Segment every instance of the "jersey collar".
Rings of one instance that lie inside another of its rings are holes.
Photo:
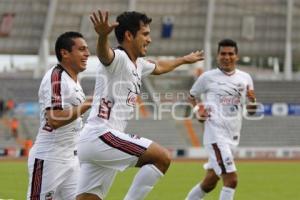
[[[234,75],[236,71],[236,69],[230,72],[227,72],[223,70],[219,67],[218,68],[219,70],[225,74],[225,75],[230,76]]]

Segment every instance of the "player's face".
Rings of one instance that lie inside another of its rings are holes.
[[[231,46],[226,47],[226,46],[224,47],[220,47],[220,49],[218,53],[217,59],[219,67],[223,70],[227,72],[230,72],[234,70],[236,65],[236,63],[238,60],[238,55],[236,54],[235,47],[229,47]]]
[[[72,46],[72,50],[69,54],[70,63],[73,69],[79,73],[80,72],[85,70],[86,68],[88,58],[90,54],[87,43],[86,42],[83,38],[77,38],[73,39],[74,43],[76,43]]]
[[[135,51],[137,56],[140,57],[146,56],[147,52],[147,47],[151,42],[150,32],[150,28],[149,24],[147,25],[146,25],[142,23],[141,24],[140,28],[141,27],[137,33],[133,41]]]

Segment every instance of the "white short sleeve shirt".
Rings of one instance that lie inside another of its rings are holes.
[[[106,66],[100,63],[96,79],[94,95],[93,104],[87,123],[88,126],[99,127],[106,126],[123,132],[126,127],[127,123],[134,115],[137,98],[140,92],[142,81],[141,83],[142,77],[149,75],[155,68],[155,64],[148,61],[143,58],[138,58],[135,64],[132,62],[125,51],[119,48],[114,50],[114,59],[110,65]]]
[[[240,70],[236,70],[234,74],[230,75],[225,74],[219,69],[213,69],[202,74],[196,81],[190,90],[190,94],[198,98],[202,93],[204,103],[209,112],[211,117],[205,121],[204,140],[204,144],[209,144],[219,142],[225,142],[234,145],[238,145],[240,138],[240,133],[242,121],[242,113],[243,105],[246,101],[247,86],[251,89],[253,89],[253,81],[249,74]]]
[[[40,116],[40,125],[39,132],[35,141],[34,145],[36,157],[41,159],[48,160],[65,161],[74,157],[74,151],[79,134],[78,133],[81,129],[83,124],[81,116],[69,124],[53,130],[47,123],[46,115],[45,114],[47,109],[55,110],[56,109],[68,109],[71,107],[81,105],[85,100],[85,95],[79,82],[75,82],[63,68],[62,66],[56,65],[49,70],[44,76],[40,85],[39,92]]]

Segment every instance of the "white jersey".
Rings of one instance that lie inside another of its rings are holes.
[[[85,100],[85,95],[79,82],[75,82],[63,68],[61,65],[56,65],[49,70],[45,75],[42,80],[39,90],[40,118],[40,126],[38,134],[32,150],[37,158],[52,161],[66,161],[74,158],[74,150],[76,150],[75,146],[78,140],[79,132],[82,128],[83,123],[81,117],[66,125],[56,129],[52,129],[47,123],[46,116],[46,110],[51,109],[53,110],[57,109],[61,110],[70,108],[82,104]]]
[[[142,58],[138,58],[135,65],[130,59],[127,54],[123,49],[119,48],[114,50],[114,58],[111,64],[107,66],[100,64],[96,79],[92,108],[87,121],[87,126],[91,126],[97,128],[105,126],[106,127],[118,130],[123,132],[127,125],[127,121],[133,117],[136,103],[137,97],[140,92],[142,82],[141,81],[142,78],[152,73],[155,68],[155,64],[147,61]]]
[[[210,114],[210,118],[205,121],[204,140],[204,144],[210,144],[220,142],[224,142],[234,146],[238,145],[240,138],[240,133],[242,122],[242,113],[243,105],[246,101],[247,85],[252,91],[253,87],[253,83],[252,79],[248,73],[236,69],[234,74],[228,75],[217,68],[204,73],[199,77],[190,90],[190,94],[197,98],[202,94],[203,96],[203,101]]]

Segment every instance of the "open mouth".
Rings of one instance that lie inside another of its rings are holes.
[[[143,47],[146,52],[147,50],[147,45],[144,45]]]

